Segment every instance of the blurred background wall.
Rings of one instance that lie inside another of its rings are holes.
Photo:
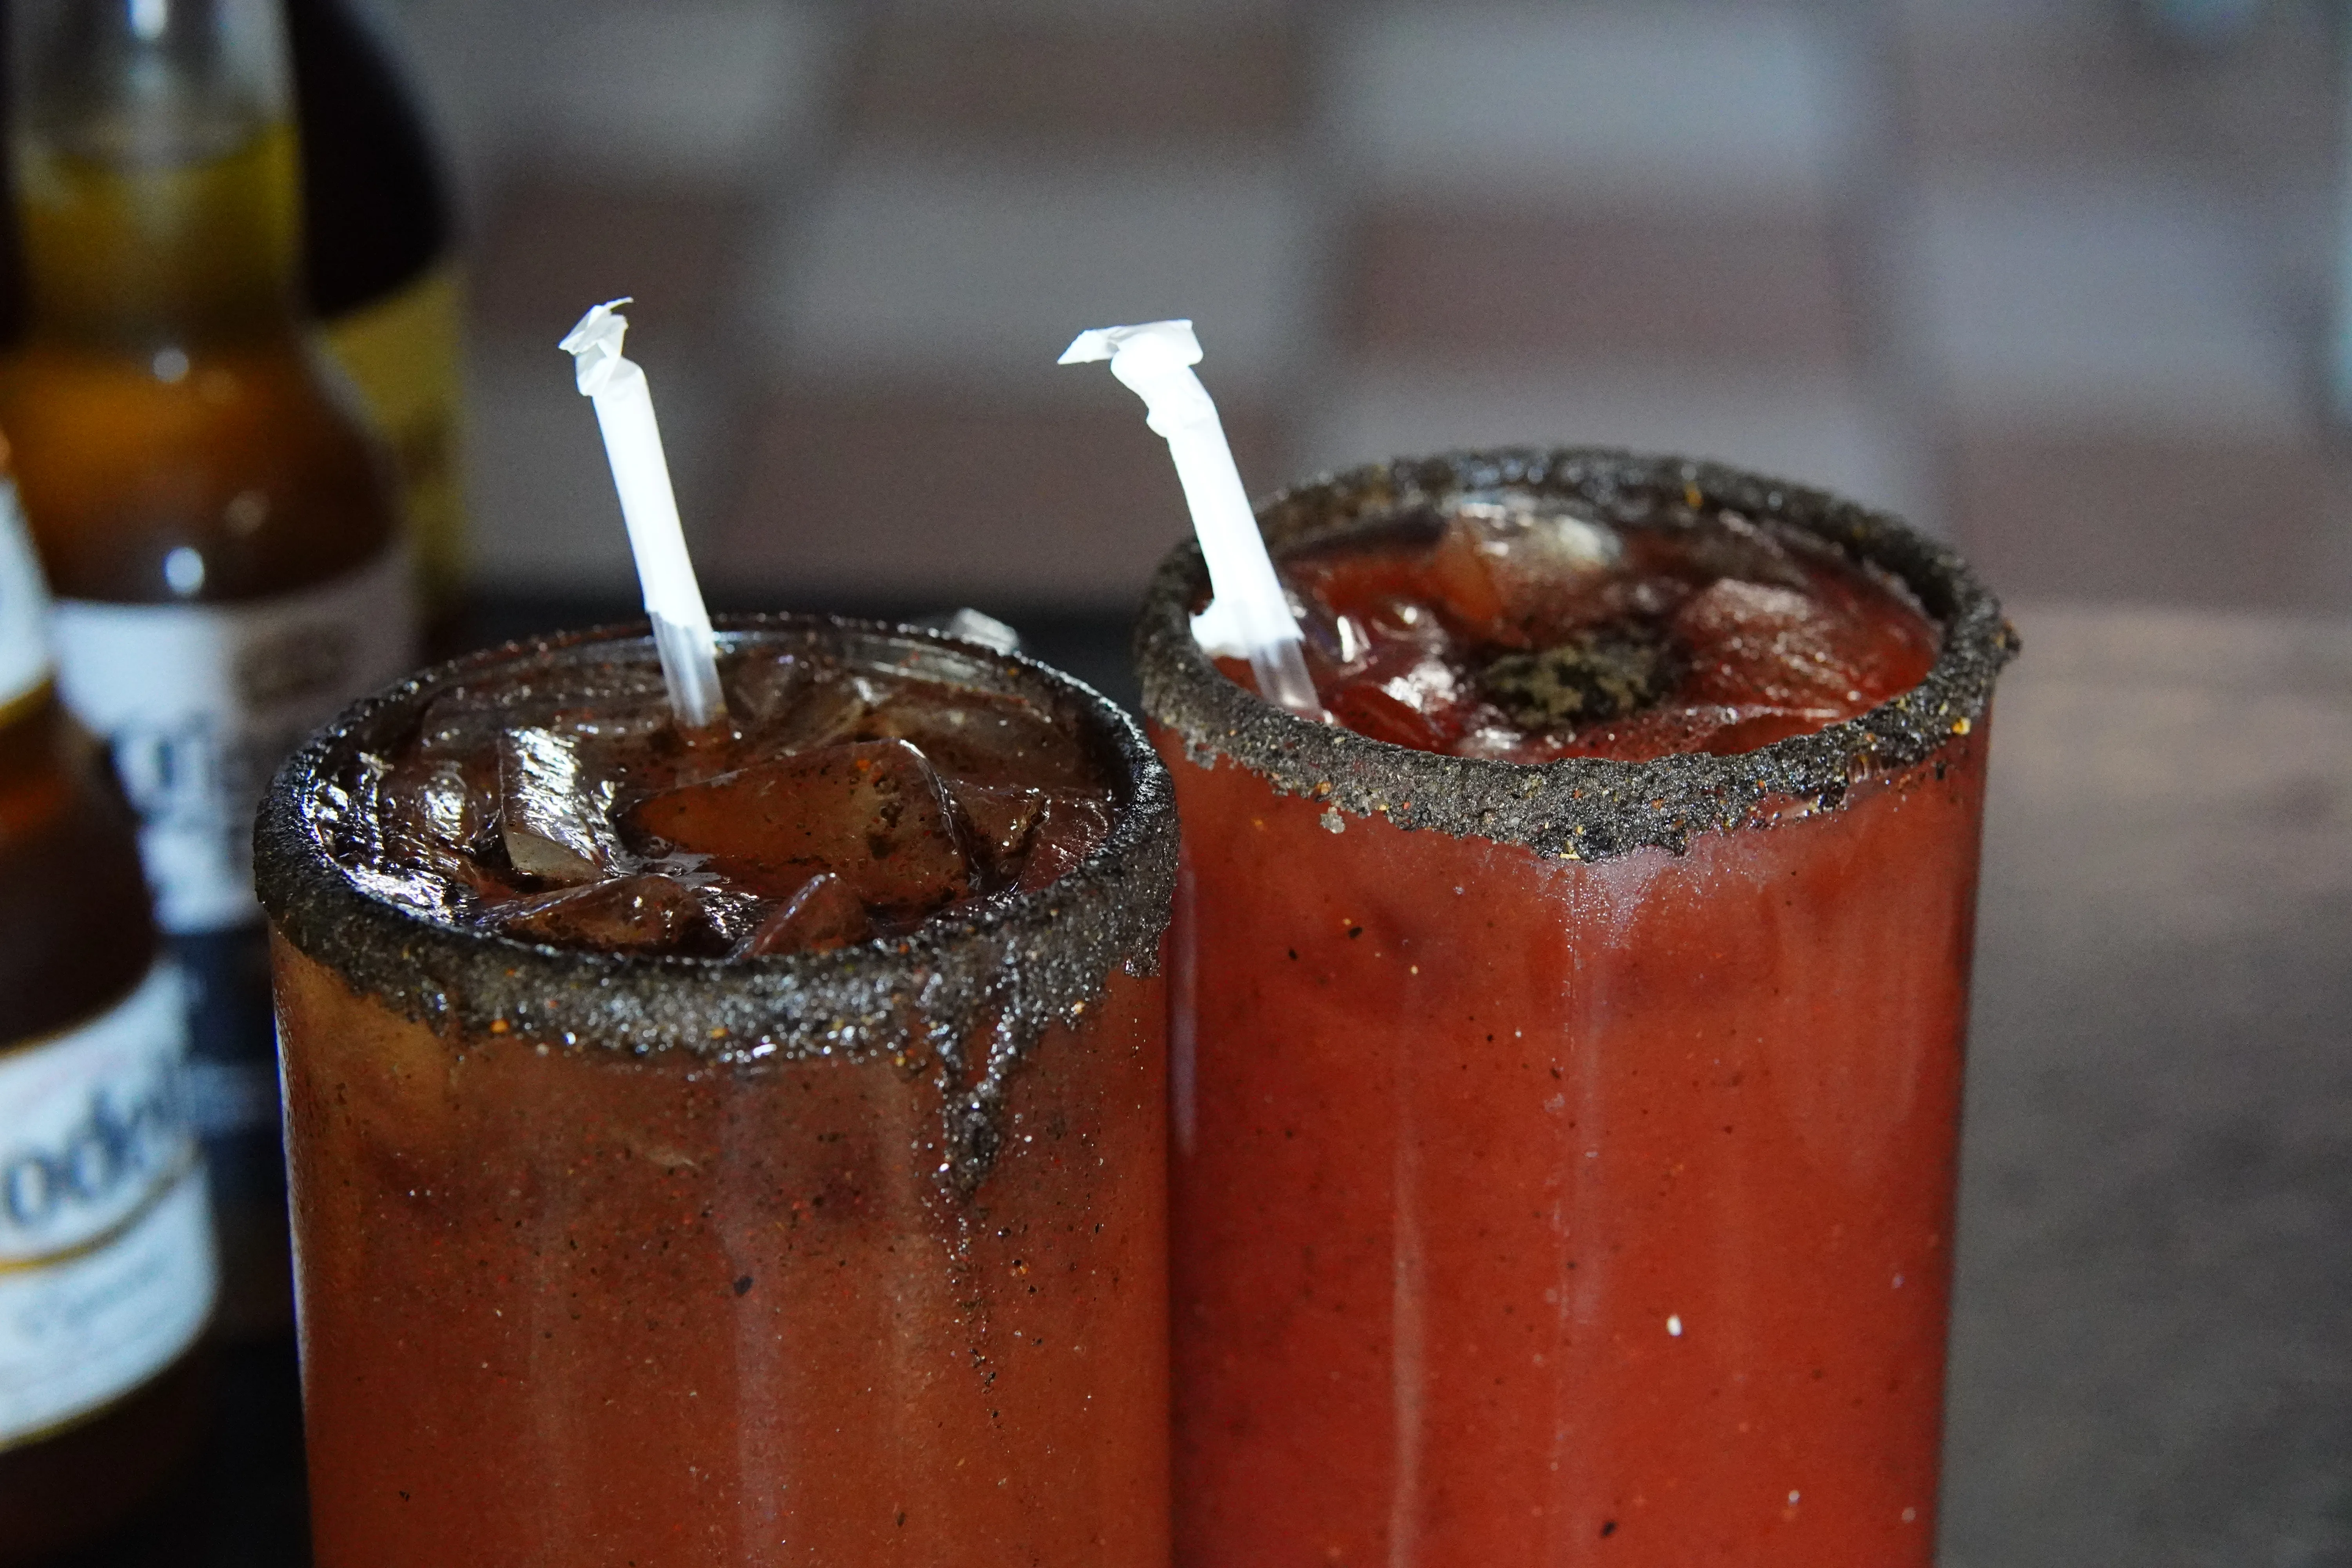
[[[1283,0],[411,0],[407,29],[462,180],[474,244],[473,478],[481,580],[509,594],[626,594],[626,552],[589,418],[553,342],[588,302],[626,291],[706,575],[728,602],[1117,609],[1183,525],[1177,490],[1132,399],[1108,378],[1054,367],[1078,327],[1189,313],[1253,489],[1377,457],[1465,442],[1599,442],[1690,450],[1843,489],[1951,535],[2009,596],[2301,609],[2352,606],[2347,470],[2320,412],[2339,155],[2336,52],[2325,6],[2304,0],[2175,0],[2170,29],[2154,0],[1622,0],[1613,5]]]

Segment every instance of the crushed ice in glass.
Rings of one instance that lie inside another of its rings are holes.
[[[1556,498],[1501,491],[1398,518],[1285,555],[1279,570],[1302,609],[1309,667],[1328,710],[1358,733],[1422,750],[1532,763],[1580,755],[1641,761],[1682,752],[1736,753],[1856,716],[1916,684],[1934,664],[1939,635],[1901,583],[1797,531],[1726,512],[1688,512],[1633,527],[1601,523]],[[1221,660],[1228,674],[1247,684],[1246,666]]]
[[[1113,812],[1103,770],[1077,735],[1032,702],[798,654],[753,647],[723,661],[730,722],[708,734],[683,734],[673,724],[658,672],[625,664],[557,664],[439,695],[391,756],[362,753],[323,795],[316,814],[341,864],[368,890],[443,921],[562,947],[741,958],[817,952],[908,931],[933,917],[977,914],[1068,873],[1108,837]]]

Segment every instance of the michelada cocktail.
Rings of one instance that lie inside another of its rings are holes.
[[[1993,601],[1952,553],[1884,516],[1803,489],[1706,464],[1571,450],[1464,456],[1362,469],[1277,497],[1259,516],[1300,618],[1324,724],[1283,711],[1251,690],[1249,665],[1202,650],[1190,621],[1209,595],[1196,550],[1161,568],[1138,634],[1145,700],[1181,802],[1185,849],[1174,942],[1172,1272],[1180,1563],[1926,1563],[1932,1554],[1958,1105],[1990,695],[2014,642]]]
[[[810,617],[737,621],[717,638],[725,712],[698,731],[677,722],[647,637],[594,633],[446,664],[352,710],[280,773],[259,829],[260,889],[276,932],[315,1538],[320,1564],[1163,1564],[1167,1552],[1163,989],[1157,965],[1174,870],[1175,825],[1165,773],[1132,723],[1087,689],[1021,658],[928,634]]]

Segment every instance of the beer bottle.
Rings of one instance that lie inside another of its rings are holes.
[[[407,79],[386,43],[387,20],[362,0],[286,0],[303,171],[304,255],[309,305],[335,359],[354,384],[398,462],[409,534],[427,611],[436,618],[454,609],[464,570],[465,523],[459,454],[461,292],[453,225],[438,162]]]
[[[102,1534],[163,1487],[190,1455],[203,1411],[193,1350],[215,1303],[215,1262],[203,1173],[178,1089],[186,1030],[173,973],[160,959],[130,816],[92,740],[66,712],[51,687],[42,584],[11,488],[0,478],[0,1564],[11,1568]]]
[[[386,463],[304,335],[297,285],[297,158],[278,9],[270,0],[15,0],[9,12],[13,161],[29,311],[26,340],[0,368],[0,426],[14,439],[25,510],[58,600],[53,623],[60,692],[74,713],[107,741],[135,812],[159,920],[192,993],[189,1100],[215,1187],[225,1271],[224,1327],[232,1332],[284,1326],[290,1314],[267,955],[248,872],[253,809],[278,760],[352,696],[401,672],[413,659],[410,583]]]
[[[394,22],[362,0],[286,0],[302,174],[302,263],[308,309],[396,462],[419,583],[428,614],[443,618],[456,610],[465,567],[466,525],[460,458],[462,285],[449,204],[439,161],[406,77],[386,38]],[[26,321],[14,205],[0,214],[0,342],[16,342]]]

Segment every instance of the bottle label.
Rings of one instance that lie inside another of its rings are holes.
[[[38,688],[50,675],[48,639],[49,605],[47,591],[13,482],[0,478],[0,709]]]
[[[140,820],[142,856],[163,929],[174,934],[223,930],[257,920],[251,872],[251,837],[257,807],[278,763],[352,699],[404,673],[415,662],[408,560],[395,548],[367,568],[324,586],[263,600],[197,605],[130,605],[68,599],[58,601],[53,624],[60,691],[77,716],[111,745],[116,768]]]
[[[130,997],[94,1021],[59,1035],[0,1047],[0,1450],[20,1444],[113,1402],[172,1363],[194,1342],[213,1310],[217,1280],[205,1184],[184,1111],[180,1076],[185,1033],[175,972],[160,965]]]

